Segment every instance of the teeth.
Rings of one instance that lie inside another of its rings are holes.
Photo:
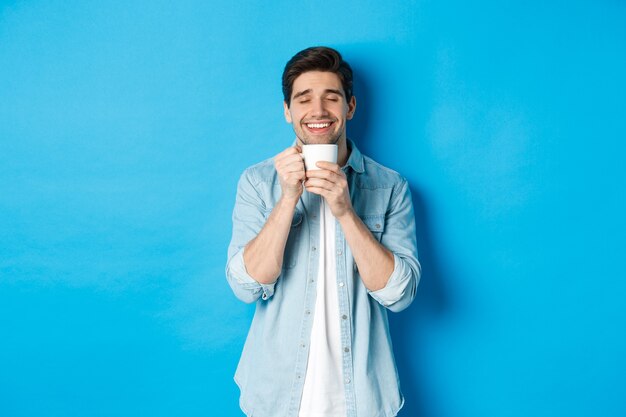
[[[324,128],[330,126],[330,123],[310,123],[306,125],[310,128]]]

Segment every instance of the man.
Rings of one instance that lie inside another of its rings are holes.
[[[284,114],[286,121],[292,125],[297,138],[293,145],[274,157],[248,168],[240,178],[233,216],[233,236],[228,252],[227,279],[236,296],[246,302],[256,302],[256,310],[235,377],[241,391],[240,406],[246,415],[260,417],[394,417],[403,405],[388,327],[387,310],[400,311],[412,303],[420,276],[415,237],[415,223],[409,187],[404,178],[361,154],[353,142],[346,138],[346,124],[355,114],[356,100],[352,93],[352,70],[337,51],[323,46],[302,50],[288,62],[283,73]],[[305,171],[300,149],[304,144],[337,144],[339,163],[317,162],[318,170]]]

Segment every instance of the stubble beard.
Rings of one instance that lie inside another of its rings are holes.
[[[317,144],[338,144],[343,135],[343,131],[329,133],[328,135],[320,136],[312,138],[304,131],[304,128],[301,128],[299,132],[295,131],[296,135],[301,143],[304,145]]]

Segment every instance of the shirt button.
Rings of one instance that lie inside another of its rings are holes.
[[[338,250],[337,251],[337,255],[342,255],[342,250],[340,249]]]
[[[347,347],[345,347],[344,350],[344,352],[348,353],[350,349]]]
[[[375,226],[376,229],[380,229],[381,227],[381,225],[377,223]]]
[[[306,310],[305,313],[308,315],[310,315],[310,310]]]
[[[304,348],[307,346],[305,344],[301,344],[301,347]]]
[[[342,283],[341,281],[339,284],[340,287],[343,287],[344,285],[343,281]]]
[[[346,320],[347,319],[347,315],[343,314],[345,315],[342,315],[342,319]]]
[[[312,248],[312,251],[316,251],[316,247],[314,245]]]
[[[350,383],[350,378],[345,378],[345,383],[348,384]]]
[[[314,279],[310,279],[311,284],[312,283],[316,281]]]

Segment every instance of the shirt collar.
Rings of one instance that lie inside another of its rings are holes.
[[[347,139],[347,146],[350,151],[350,155],[346,164],[348,166],[352,168],[355,172],[360,173],[364,173],[364,161],[363,156],[356,146],[352,140]]]

